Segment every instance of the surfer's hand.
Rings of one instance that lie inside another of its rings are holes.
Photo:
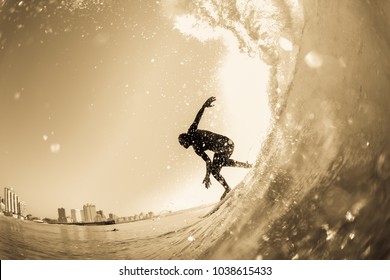
[[[211,104],[217,99],[214,97],[210,97],[204,104],[203,106],[206,107],[212,107],[215,105]]]
[[[203,181],[203,185],[204,183],[207,190],[209,188],[211,184],[210,177],[208,176],[206,176]]]

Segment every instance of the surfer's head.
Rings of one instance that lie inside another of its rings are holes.
[[[183,133],[179,135],[178,140],[180,144],[181,145],[187,149],[191,144],[190,142],[189,135],[187,133]]]

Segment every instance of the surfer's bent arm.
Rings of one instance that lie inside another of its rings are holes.
[[[195,149],[195,151],[206,163],[206,175],[204,181],[205,181],[210,177],[212,162],[208,155],[203,151],[196,151]]]
[[[194,132],[196,130],[204,112],[205,108],[214,106],[211,104],[217,99],[214,97],[210,97],[203,105],[202,107],[197,114],[195,119],[191,126],[190,127],[188,131],[188,133]]]
[[[211,167],[212,163],[210,159],[204,151],[202,154],[202,158],[205,160],[206,164],[206,174],[202,183],[205,184],[206,189],[208,189],[209,188],[211,184],[210,179]]]

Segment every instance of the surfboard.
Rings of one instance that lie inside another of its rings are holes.
[[[229,192],[225,197],[214,205],[211,210],[204,215],[199,218],[205,218],[209,216],[218,211],[223,204],[232,199],[232,192]]]

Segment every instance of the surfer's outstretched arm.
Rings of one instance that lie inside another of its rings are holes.
[[[196,130],[204,112],[205,108],[214,106],[211,104],[217,99],[214,97],[210,97],[203,105],[202,107],[197,114],[195,119],[191,126],[190,127],[188,131],[188,133],[190,133]]]

